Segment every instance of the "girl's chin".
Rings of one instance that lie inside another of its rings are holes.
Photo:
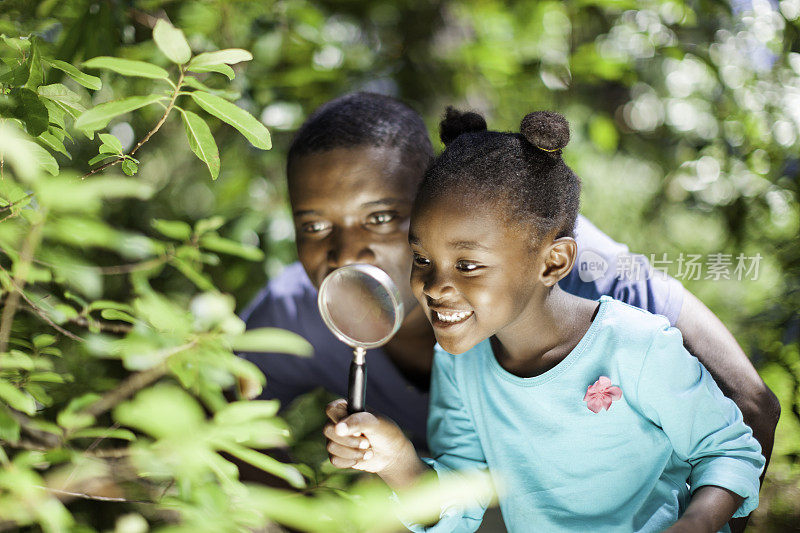
[[[477,343],[453,342],[453,339],[449,338],[441,338],[437,334],[436,340],[440,347],[447,352],[454,355],[460,355],[472,349]]]

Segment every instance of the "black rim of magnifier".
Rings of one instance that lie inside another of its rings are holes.
[[[328,274],[321,284],[318,296],[318,306],[324,322],[331,332],[341,341],[354,348],[354,357],[349,369],[348,386],[348,414],[365,411],[365,406],[367,371],[365,357],[366,349],[380,347],[390,340],[399,328],[404,316],[404,307],[399,295],[399,291],[389,276],[380,268],[367,264],[355,264],[342,267]],[[390,296],[395,313],[395,321],[390,333],[378,342],[368,343],[359,343],[342,333],[330,317],[327,307],[327,287],[331,280],[341,275],[341,269],[355,270],[371,276]],[[359,355],[359,349],[364,351]]]

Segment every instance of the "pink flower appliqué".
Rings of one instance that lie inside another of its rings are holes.
[[[622,397],[622,391],[618,386],[614,386],[609,378],[605,376],[601,376],[593,385],[589,386],[583,400],[587,402],[587,406],[592,412],[597,413],[602,409],[609,409],[613,401],[618,400]]]

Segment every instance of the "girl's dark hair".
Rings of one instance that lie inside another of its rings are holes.
[[[463,199],[465,208],[490,200],[497,202],[509,221],[519,220],[531,224],[539,237],[554,233],[554,238],[573,237],[579,207],[580,179],[561,159],[561,151],[569,141],[569,124],[563,116],[557,113],[545,111],[530,113],[523,118],[519,133],[504,133],[487,130],[486,122],[480,115],[448,108],[440,125],[440,137],[447,149],[436,159],[426,173],[418,193],[416,203],[421,204],[431,199],[454,196]]]
[[[327,102],[315,110],[297,131],[288,152],[288,164],[298,157],[339,148],[349,148],[361,146],[386,147],[396,147],[420,164],[420,176],[433,158],[433,150],[425,124],[418,113],[402,102],[394,98],[380,94],[365,92],[357,92],[344,95]]]

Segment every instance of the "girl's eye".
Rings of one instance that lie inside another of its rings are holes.
[[[430,262],[430,261],[422,256],[414,252],[413,257],[413,261],[416,266],[424,267],[431,263]]]
[[[303,233],[312,234],[319,233],[325,231],[330,226],[326,222],[318,221],[313,222],[309,222],[302,225],[301,228]]]
[[[456,263],[456,269],[462,272],[473,272],[481,268],[481,265],[470,261],[461,260]]]
[[[397,218],[397,213],[392,211],[387,211],[385,212],[379,212],[370,214],[367,218],[367,224],[379,225],[384,224],[391,222]]]

